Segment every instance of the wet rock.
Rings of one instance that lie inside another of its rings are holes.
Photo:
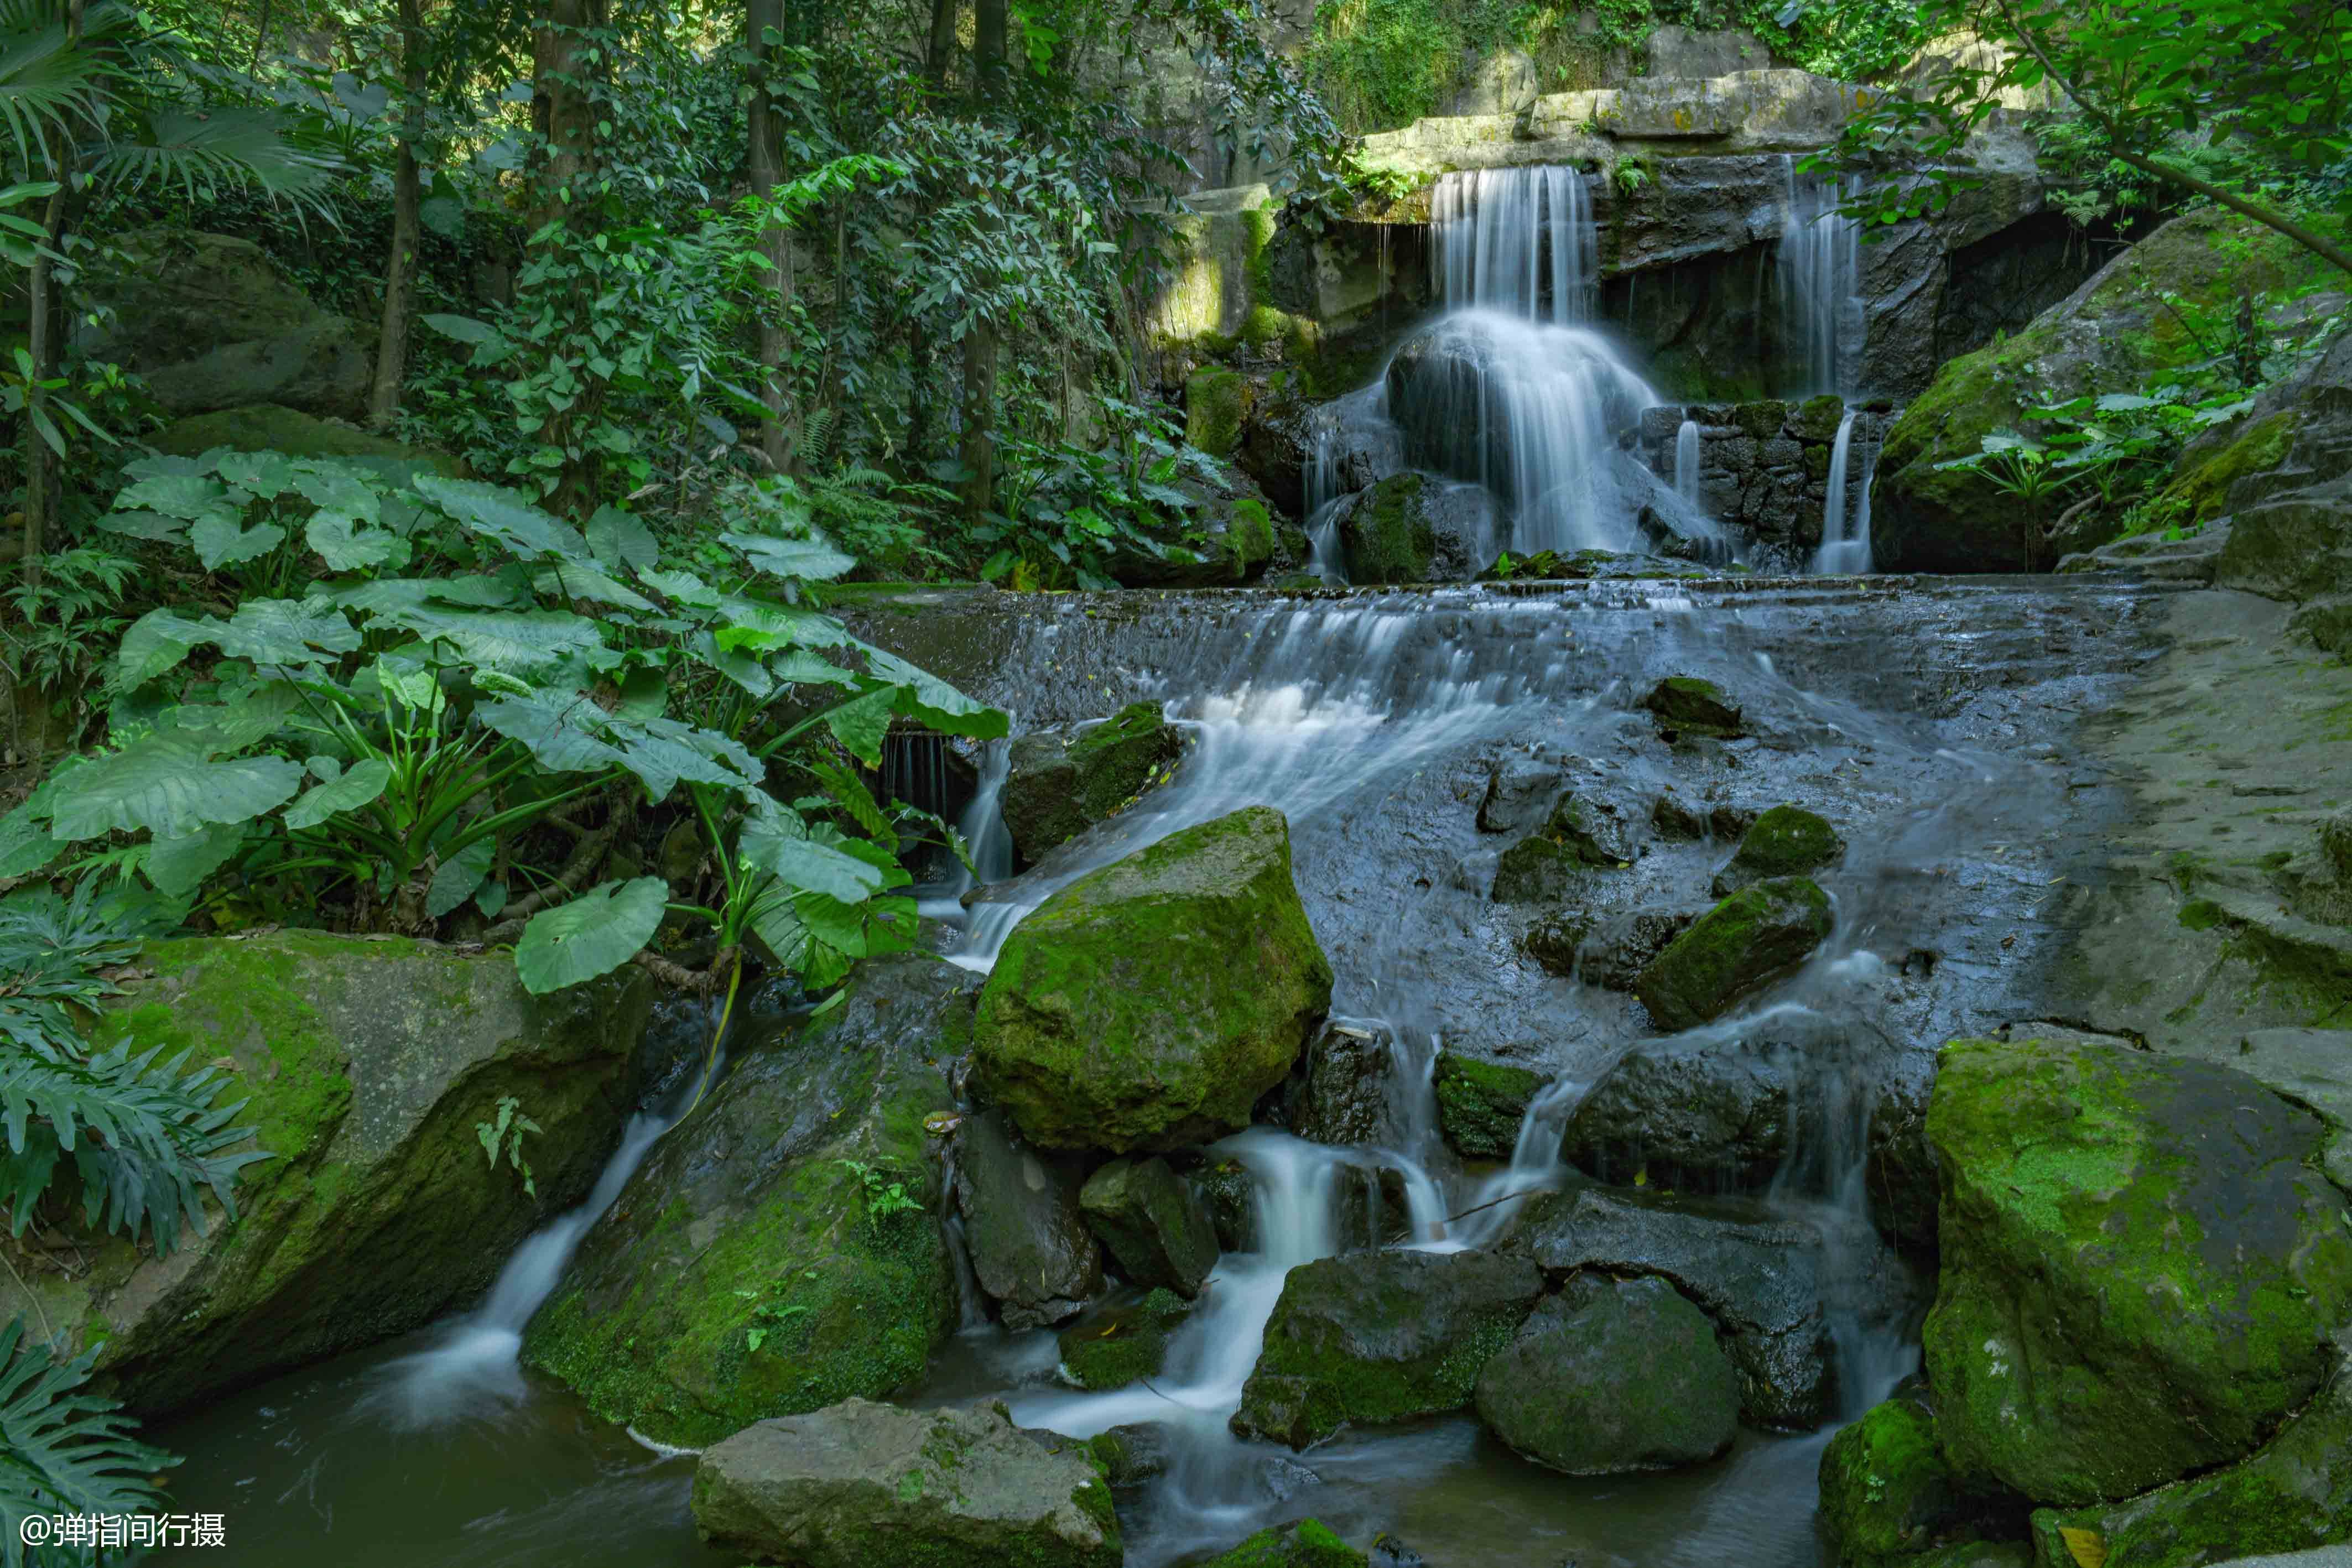
[[[691,1504],[698,1531],[705,1541],[812,1568],[874,1568],[882,1563],[928,1561],[1036,1564],[1040,1568],[1118,1568],[1122,1544],[1108,1487],[1075,1446],[1062,1452],[1030,1440],[996,1406],[917,1412],[853,1398],[824,1410],[759,1423],[705,1450],[696,1469]]]
[[[1260,806],[1181,831],[1063,888],[1012,932],[982,991],[973,1047],[976,1082],[1040,1146],[1124,1152],[1179,1148],[1245,1127],[1256,1101],[1286,1077],[1328,1004],[1332,973],[1300,904],[1291,872],[1287,827],[1280,813]]]
[[[1606,806],[1573,794],[1556,804],[1539,829],[1504,852],[1497,862],[1492,895],[1500,903],[1549,902],[1561,897],[1590,870],[1616,870],[1629,865],[1643,851],[1633,829]]]
[[[1546,820],[1563,785],[1563,773],[1557,762],[1516,753],[1494,763],[1476,818],[1478,831],[1488,833],[1524,832]]]
[[[956,1322],[955,1274],[937,1218],[940,1162],[924,1132],[924,1117],[951,1103],[944,1066],[969,1044],[976,977],[924,955],[868,959],[851,977],[845,1002],[804,1030],[746,1051],[691,1118],[663,1139],[583,1242],[561,1286],[530,1322],[522,1358],[570,1385],[599,1416],[668,1444],[706,1445],[765,1416],[810,1411],[848,1397],[880,1397],[918,1381]]]
[[[2339,1344],[2332,1375],[2313,1400],[2249,1458],[2227,1468],[2156,1490],[2125,1502],[2068,1513],[2052,1510],[2036,1512],[2032,1521],[2041,1563],[2067,1562],[2063,1529],[2095,1531],[2107,1545],[2110,1563],[2167,1565],[2221,1562],[2245,1556],[2251,1568],[2256,1553],[2289,1553],[2352,1540],[2352,1359]],[[2310,1558],[2275,1559],[2303,1568],[2327,1568],[2326,1553]]]
[[[1212,365],[1194,371],[1185,383],[1186,442],[1218,459],[1234,457],[1257,391],[1242,374],[1225,366]]]
[[[1309,1141],[1344,1146],[1378,1143],[1385,1138],[1391,1124],[1390,1092],[1395,1062],[1385,1037],[1350,1025],[1328,1023],[1310,1044],[1301,1066],[1286,1087],[1284,1114],[1291,1132]]]
[[[1017,1331],[1060,1322],[1077,1313],[1103,1286],[1101,1254],[1074,1191],[1075,1179],[1047,1163],[1014,1135],[1003,1111],[992,1110],[965,1119],[958,1140],[956,1188],[970,1259],[982,1289],[998,1303],[1004,1325]]]
[[[1108,818],[1155,781],[1153,777],[1181,753],[1180,732],[1163,719],[1157,703],[1133,703],[1098,726],[1034,731],[1013,739],[1001,804],[1006,825],[1024,861],[1032,862],[1087,828]]]
[[[1608,989],[1630,992],[1643,969],[1697,917],[1692,914],[1634,911],[1600,918],[1576,912],[1541,921],[1524,939],[1523,947],[1546,971]]]
[[[1510,1344],[1486,1364],[1476,1387],[1477,1410],[1488,1427],[1524,1457],[1574,1476],[1678,1468],[1710,1458],[1728,1448],[1738,1427],[1739,1396],[1735,1372],[1707,1316],[1660,1278],[1620,1281],[1580,1274],[1537,1309]]]
[[[1661,731],[1680,735],[1735,738],[1746,734],[1743,711],[1716,683],[1691,676],[1671,676],[1659,681],[1644,697],[1643,706],[1653,714]]]
[[[1270,1455],[1261,1459],[1257,1467],[1257,1480],[1264,1492],[1276,1502],[1286,1502],[1309,1489],[1323,1484],[1321,1476],[1304,1464],[1282,1455]]]
[[[1293,517],[1304,517],[1307,509],[1304,476],[1314,457],[1317,435],[1316,418],[1310,407],[1293,396],[1260,396],[1255,399],[1244,420],[1234,462],[1282,513]]]
[[[1141,1299],[1096,1312],[1062,1331],[1058,1340],[1062,1370],[1081,1387],[1098,1391],[1120,1387],[1160,1373],[1169,1339],[1189,1314],[1188,1303],[1170,1291],[1160,1288]]]
[[[2232,514],[2217,564],[2216,581],[2302,605],[2292,624],[2325,650],[2341,654],[2352,651],[2352,571],[2344,564],[2352,530],[2352,340],[2339,340],[2319,361],[2257,402],[2246,437],[2235,449],[2215,455],[2210,467],[2230,479],[2221,501]],[[2265,443],[2252,425],[2267,420],[2273,437]],[[2291,424],[2292,444],[2284,440]]]
[[[2245,1075],[2214,1064],[2071,1041],[1958,1041],[1944,1049],[1927,1115],[1927,1133],[1942,1166],[1940,1291],[1924,1334],[1944,1450],[1964,1476],[1995,1478],[2038,1501],[2074,1505],[2118,1499],[2189,1473],[2242,1458],[2316,1390],[2336,1362],[2327,1334],[2352,1317],[2352,1215],[2342,1195],[2305,1164],[2327,1131],[2321,1118],[2281,1100]]]
[[[1383,1251],[1322,1260],[1291,1270],[1265,1332],[1265,1346],[1233,1422],[1234,1431],[1304,1447],[1328,1436],[1343,1424],[1378,1425],[1460,1408],[1469,1404],[1480,1366],[1513,1336],[1541,1292],[1541,1275],[1528,1260],[1479,1252],[1437,1253]]]
[[[1367,1559],[1317,1520],[1309,1519],[1286,1525],[1272,1527],[1254,1534],[1230,1552],[1201,1563],[1197,1568],[1366,1568]]]
[[[1519,50],[1503,50],[1482,58],[1451,101],[1447,112],[1452,116],[1517,115],[1531,108],[1540,89],[1539,71],[1532,58]]]
[[[1504,1244],[1507,1253],[1529,1259],[1556,1278],[1584,1269],[1661,1276],[1706,1311],[1717,1326],[1739,1379],[1742,1417],[1755,1426],[1810,1429],[1828,1412],[1832,1393],[1832,1348],[1820,1294],[1825,1243],[1820,1229],[1744,1200],[1677,1197],[1649,1191],[1580,1186],[1528,1199]]]
[[[1714,879],[1713,891],[1718,899],[1757,882],[1771,878],[1807,875],[1843,858],[1844,843],[1826,819],[1795,805],[1781,805],[1764,811],[1745,832],[1732,859]]]
[[[1375,1535],[1369,1554],[1369,1568],[1427,1568],[1427,1561],[1421,1553],[1398,1538],[1382,1531]]]
[[[1140,1423],[1112,1427],[1087,1440],[1085,1446],[1109,1484],[1119,1490],[1139,1487],[1166,1473],[1171,1464],[1169,1428],[1159,1423]]]
[[[17,1265],[25,1281],[0,1270],[0,1316],[58,1330],[68,1354],[98,1345],[96,1364],[135,1411],[157,1415],[296,1366],[421,1326],[476,1299],[516,1245],[593,1186],[637,1098],[636,1054],[653,988],[635,972],[536,998],[523,989],[503,956],[466,956],[430,942],[283,932],[236,939],[178,938],[148,943],[121,995],[91,1023],[92,1048],[224,1062],[223,1105],[247,1101],[234,1124],[254,1128],[271,1156],[236,1174],[237,1221],[184,1228],[169,1257],[65,1220],[57,1234],[86,1265],[74,1273]],[[524,1144],[538,1194],[528,1194],[518,1172],[484,1164],[473,1134],[509,1095],[541,1126]]]
[[[1337,520],[1350,582],[1373,585],[1466,580],[1485,561],[1487,537],[1492,531],[1491,506],[1475,486],[1453,485],[1419,472],[1405,472],[1381,480],[1349,501]]]
[[[1473,1158],[1507,1159],[1511,1156],[1528,1105],[1549,1081],[1545,1074],[1527,1068],[1451,1051],[1440,1051],[1434,1067],[1433,1084],[1441,1131],[1446,1142],[1459,1153]]]
[[[1245,1168],[1237,1161],[1228,1160],[1199,1167],[1191,1176],[1192,1188],[1210,1215],[1222,1250],[1229,1251],[1249,1250],[1255,1242],[1253,1183]]]
[[[1801,965],[1830,933],[1833,921],[1828,896],[1809,879],[1791,877],[1763,881],[1725,899],[1671,944],[1641,975],[1634,991],[1658,1024],[1667,1030],[1686,1030],[1720,1015],[1743,996]]]
[[[1164,1286],[1187,1298],[1196,1296],[1218,1259],[1217,1239],[1210,1216],[1188,1185],[1160,1158],[1111,1160],[1087,1178],[1078,1198],[1086,1218],[1130,1281],[1144,1287]]]
[[[1840,1430],[1824,1449],[1819,1468],[1820,1520],[1836,1561],[1854,1568],[1895,1568],[1936,1547],[1984,1537],[2014,1538],[2023,1533],[2027,1503],[1998,1488],[1972,1485],[1954,1472],[1938,1446],[1932,1406],[1925,1390],[1914,1383]]]
[[[1755,820],[1756,813],[1718,802],[1687,800],[1672,793],[1661,795],[1652,806],[1651,823],[1662,837],[1678,841],[1736,840],[1743,835]]]
[[[1625,1183],[1640,1174],[1657,1186],[1702,1191],[1761,1187],[1780,1169],[1790,1153],[1794,1121],[1790,1074],[1770,1043],[1743,1039],[1703,1047],[1636,1051],[1628,1054],[1580,1104],[1565,1129],[1563,1154],[1572,1164],[1600,1179]]]

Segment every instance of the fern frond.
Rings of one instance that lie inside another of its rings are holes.
[[[104,56],[85,46],[69,47],[61,7],[37,0],[12,0],[0,9],[0,132],[5,132],[16,164],[29,172],[47,166],[51,134],[58,130],[74,136],[100,130],[113,69]]]
[[[121,1412],[118,1403],[83,1391],[99,1349],[93,1346],[70,1362],[60,1362],[28,1339],[21,1317],[0,1332],[0,1565],[19,1568],[27,1561],[21,1532],[25,1519],[46,1514],[110,1515],[156,1511],[163,1499],[148,1477],[180,1462],[177,1457],[137,1440],[135,1419]]]

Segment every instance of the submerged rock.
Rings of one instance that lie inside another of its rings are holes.
[[[1995,1478],[2039,1502],[2078,1504],[2109,1500],[2245,1456],[2317,1389],[2336,1362],[2328,1333],[2352,1318],[2352,1209],[2306,1161],[2323,1141],[2326,1124],[2240,1073],[2204,1061],[2155,1057],[2083,1040],[1957,1041],[1943,1051],[1927,1127],[1942,1168],[1940,1291],[1924,1334],[1944,1448],[1963,1475]]]
[[[1036,730],[1013,740],[1001,805],[1006,826],[1023,860],[1033,862],[1084,830],[1109,817],[1154,781],[1154,773],[1176,759],[1181,750],[1179,731],[1164,720],[1158,704],[1144,702],[1130,705],[1102,723],[1081,728]]]
[[[1190,1313],[1186,1302],[1168,1290],[1154,1290],[1143,1298],[1090,1314],[1060,1333],[1061,1369],[1080,1386],[1093,1391],[1115,1388],[1160,1374],[1170,1337]]]
[[[999,1406],[918,1412],[854,1398],[813,1413],[758,1423],[708,1448],[696,1468],[691,1503],[698,1532],[707,1541],[808,1568],[875,1568],[896,1563],[998,1563],[1033,1568],[1118,1568],[1124,1555],[1109,1490],[1076,1445],[1042,1444],[1012,1425]]]
[[[1645,696],[1643,706],[1655,716],[1659,729],[1677,734],[1734,739],[1746,734],[1743,711],[1715,683],[1692,676],[1671,676],[1658,682]]]
[[[1245,1127],[1257,1099],[1284,1080],[1329,1002],[1332,972],[1309,925],[1292,878],[1287,829],[1281,813],[1258,806],[1176,833],[1062,889],[1012,932],[982,991],[973,1050],[979,1088],[1007,1109],[1024,1134],[1045,1148],[1094,1148],[1114,1153],[1179,1148]]]
[[[1229,1552],[1199,1563],[1199,1568],[1367,1568],[1368,1559],[1317,1520],[1309,1519],[1287,1525],[1272,1527],[1255,1533]]]
[[[1840,1430],[1823,1451],[1819,1468],[1821,1526],[1837,1561],[1853,1568],[1892,1568],[1915,1562],[1922,1552],[1986,1537],[2012,1538],[2023,1534],[2026,1503],[2002,1489],[1969,1483],[1955,1473],[1938,1446],[1932,1406],[1924,1392],[1914,1383]]]
[[[1469,1404],[1481,1365],[1509,1341],[1541,1293],[1542,1277],[1528,1260],[1480,1252],[1435,1253],[1382,1250],[1327,1259],[1292,1269],[1266,1329],[1264,1348],[1232,1423],[1235,1431],[1302,1448],[1328,1436],[1345,1423],[1377,1425],[1460,1408]]]
[[[1457,1152],[1474,1158],[1506,1159],[1511,1157],[1528,1105],[1548,1082],[1547,1075],[1530,1069],[1450,1051],[1440,1051],[1433,1070],[1433,1087],[1442,1134]]]
[[[541,998],[525,992],[504,956],[465,956],[428,942],[282,932],[245,938],[179,938],[148,945],[137,976],[92,1026],[93,1046],[224,1061],[229,1074],[220,1103],[248,1102],[237,1117],[269,1156],[237,1174],[236,1221],[183,1232],[177,1250],[161,1260],[125,1239],[68,1230],[89,1266],[76,1276],[22,1270],[31,1287],[0,1275],[0,1313],[61,1329],[68,1354],[102,1341],[96,1364],[135,1412],[155,1416],[293,1367],[420,1327],[477,1298],[512,1248],[591,1186],[636,1099],[635,1054],[651,1008],[650,978],[635,969]],[[514,1169],[487,1166],[475,1134],[509,1097],[540,1126],[521,1145],[534,1175],[535,1198]]]
[[[1640,841],[1631,827],[1594,802],[1573,795],[1556,803],[1539,829],[1504,852],[1498,861],[1492,893],[1496,903],[1553,902],[1566,894],[1587,871],[1626,867],[1642,853]]]
[[[1719,1016],[1743,996],[1800,966],[1829,935],[1833,923],[1829,899],[1815,883],[1800,876],[1762,881],[1725,899],[1666,947],[1638,978],[1634,992],[1661,1028],[1684,1030]]]
[[[1211,1218],[1190,1186],[1160,1158],[1112,1160],[1088,1177],[1078,1197],[1085,1218],[1131,1281],[1145,1287],[1164,1286],[1187,1298],[1197,1295],[1217,1260],[1220,1248]]]
[[[1657,1277],[1622,1281],[1580,1274],[1536,1310],[1509,1345],[1486,1363],[1476,1385],[1476,1406],[1485,1423],[1517,1451],[1538,1463],[1578,1476],[1674,1468],[1707,1459],[1727,1449],[1736,1433],[1740,1402],[1736,1375],[1707,1316]]]
[[[708,1444],[756,1420],[891,1393],[918,1380],[956,1321],[955,1277],[939,1222],[940,1171],[923,1118],[951,1102],[944,1065],[969,1042],[975,977],[933,958],[910,955],[867,961],[854,973],[842,1005],[802,1032],[748,1049],[690,1118],[662,1140],[583,1244],[562,1284],[530,1324],[523,1359],[571,1385],[598,1416],[668,1444]]]
[[[998,1303],[1005,1327],[1018,1331],[1059,1322],[1076,1313],[1103,1286],[1100,1249],[1082,1213],[1072,1178],[1047,1163],[1013,1135],[1002,1111],[992,1110],[965,1119],[957,1143],[956,1194],[971,1261],[981,1288]]]
[[[1781,805],[1764,811],[1746,831],[1732,859],[1716,877],[1712,888],[1718,899],[1757,882],[1773,878],[1804,875],[1838,862],[1844,852],[1844,843],[1828,821],[1817,814],[1793,805]]]

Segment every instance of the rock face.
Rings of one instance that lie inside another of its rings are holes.
[[[1831,395],[1800,402],[1779,401],[1663,406],[1643,411],[1640,432],[1641,452],[1650,468],[1671,485],[1675,476],[1679,428],[1685,419],[1697,424],[1700,435],[1696,497],[1701,509],[1719,522],[1736,525],[1766,544],[1801,554],[1821,544],[1835,435],[1844,411],[1840,399]],[[1856,412],[1850,434],[1843,515],[1851,518],[1859,513],[1867,476],[1890,422],[1885,414]]]
[[[1523,1207],[1505,1245],[1509,1254],[1527,1258],[1557,1278],[1585,1269],[1661,1277],[1705,1310],[1724,1335],[1724,1345],[1739,1377],[1742,1416],[1755,1426],[1809,1428],[1825,1414],[1832,1393],[1831,1343],[1820,1295],[1823,1239],[1811,1226],[1780,1218],[1751,1202],[1668,1197],[1654,1191],[1582,1187],[1532,1197]]]
[[[1162,1159],[1114,1160],[1097,1170],[1086,1182],[1078,1200],[1087,1220],[1128,1277],[1138,1285],[1166,1287],[1187,1298],[1196,1296],[1220,1256],[1217,1238],[1208,1212],[1188,1185]]]
[[[2210,466],[2242,470],[2224,494],[2232,522],[2218,564],[2218,582],[2300,604],[2294,624],[2331,653],[2352,652],[2352,339],[2343,339],[2306,372],[2273,393],[2284,406],[2268,412],[2258,403],[2244,439]],[[2283,455],[2271,458],[2292,422],[2294,438]],[[2339,882],[2352,886],[2352,873],[2338,870]],[[2269,438],[2259,428],[2268,420]]]
[[[309,413],[357,420],[364,414],[371,369],[370,338],[357,323],[322,310],[278,271],[257,244],[230,236],[156,226],[116,237],[127,261],[118,268],[95,268],[80,284],[82,297],[105,311],[101,324],[81,327],[76,345],[94,359],[117,362],[144,377],[156,401],[171,414],[186,415],[260,403],[278,403]]]
[[[1418,472],[1406,472],[1379,480],[1349,501],[1337,524],[1350,582],[1366,585],[1466,580],[1485,564],[1492,525],[1491,510],[1475,486],[1454,485]]]
[[[1441,1129],[1445,1140],[1459,1152],[1475,1158],[1508,1159],[1514,1152],[1519,1129],[1529,1103],[1548,1081],[1544,1075],[1530,1069],[1445,1051],[1440,1053],[1434,1069],[1433,1084]]]
[[[983,990],[973,1049],[978,1083],[1042,1147],[1159,1151],[1206,1141],[1246,1125],[1256,1099],[1283,1081],[1329,1002],[1332,973],[1308,924],[1292,879],[1287,827],[1280,813],[1261,806],[1181,831],[1065,887],[1013,931]]]
[[[856,971],[844,1004],[803,1031],[747,1051],[690,1120],[665,1137],[583,1243],[562,1284],[529,1325],[523,1358],[572,1385],[599,1416],[669,1444],[709,1444],[763,1417],[803,1413],[850,1397],[878,1397],[916,1381],[956,1320],[954,1271],[937,1220],[940,1171],[923,1119],[951,1103],[944,1066],[969,1043],[975,977],[925,956],[870,959]]]
[[[638,971],[539,998],[524,991],[503,956],[464,957],[429,943],[288,932],[246,939],[184,938],[151,944],[140,963],[152,971],[96,1022],[94,1043],[228,1060],[235,1071],[223,1102],[250,1097],[239,1119],[272,1156],[239,1173],[235,1223],[215,1222],[161,1261],[119,1239],[77,1239],[91,1267],[77,1279],[30,1272],[34,1301],[13,1278],[0,1282],[0,1312],[64,1328],[73,1351],[102,1339],[98,1364],[132,1410],[152,1416],[295,1366],[424,1325],[474,1298],[516,1244],[592,1185],[636,1098],[635,1056],[650,1009],[651,987]],[[487,1166],[475,1131],[509,1095],[542,1128],[523,1143],[539,1196],[528,1197],[515,1171]]]
[[[1038,1568],[1118,1568],[1123,1551],[1108,1490],[1077,1447],[1040,1443],[1013,1427],[998,1407],[916,1412],[854,1398],[824,1410],[756,1424],[708,1448],[696,1468],[691,1504],[698,1531],[705,1540],[806,1568],[875,1568],[883,1563],[1013,1563]]]
[[[1264,1349],[1233,1422],[1235,1430],[1303,1447],[1328,1436],[1344,1423],[1376,1425],[1459,1408],[1469,1404],[1482,1364],[1509,1341],[1541,1293],[1542,1277],[1528,1260],[1489,1253],[1381,1251],[1327,1259],[1291,1270],[1265,1332]]]
[[[1696,918],[1690,914],[1631,911],[1600,918],[1572,911],[1533,926],[1521,946],[1548,972],[1607,989],[1631,991],[1643,970]]]
[[[2299,277],[2314,267],[2286,242],[2245,220],[2213,210],[2177,218],[2112,261],[2087,283],[2005,341],[1948,361],[1888,433],[1873,487],[1873,538],[1877,566],[1884,570],[1951,572],[2031,570],[2050,565],[2050,554],[2036,536],[2042,523],[2027,517],[1982,475],[1937,465],[1978,452],[1983,436],[2005,426],[2031,431],[2030,408],[2138,384],[2150,371],[2204,354],[2158,300],[2165,291],[2207,306]]]
[[[1763,812],[1744,835],[1731,861],[1715,879],[1713,890],[1719,898],[1754,883],[1772,878],[1807,875],[1841,859],[1844,852],[1844,843],[1824,818],[1794,805],[1781,805]]]
[[[1384,1141],[1392,1124],[1389,1091],[1396,1068],[1388,1040],[1368,1030],[1336,1022],[1327,1025],[1310,1045],[1300,1069],[1285,1090],[1284,1116],[1293,1134],[1310,1141],[1343,1146]]]
[[[1152,783],[1155,773],[1176,759],[1182,747],[1178,730],[1164,720],[1157,704],[1133,703],[1105,722],[1076,730],[1048,729],[1025,734],[1013,741],[1001,809],[1018,853],[1030,862],[1114,812]]]
[[[956,1194],[971,1262],[981,1286],[999,1305],[1005,1326],[1017,1331],[1059,1322],[1076,1313],[1103,1286],[1100,1249],[1079,1208],[1073,1178],[1048,1164],[1013,1134],[1002,1112],[992,1110],[965,1120],[957,1146]]]
[[[2334,1364],[2328,1333],[2352,1318],[2352,1223],[2343,1197],[2304,1163],[2322,1140],[2325,1124],[2240,1073],[2203,1061],[2158,1058],[2076,1039],[2071,1041],[1958,1041],[1944,1050],[1927,1120],[1942,1169],[1940,1291],[1924,1335],[1945,1450],[1962,1475],[1995,1478],[2039,1502],[2078,1504],[2114,1500],[2246,1455],[2313,1394]]]
[[[1933,1409],[1925,1393],[1914,1383],[1840,1430],[1823,1451],[1819,1469],[1822,1526],[1838,1562],[1858,1568],[1895,1568],[1936,1547],[1980,1537],[2012,1538],[2022,1533],[2024,1500],[1995,1489],[1972,1486],[1955,1474],[1938,1447]]]
[[[1486,1424],[1515,1449],[1536,1462],[1578,1476],[1670,1468],[1710,1459],[1728,1448],[1737,1430],[1739,1399],[1735,1373],[1706,1315],[1658,1278],[1617,1281],[1580,1275],[1537,1309],[1510,1344],[1487,1363],[1477,1382],[1476,1406]]]
[[[1664,949],[1640,977],[1634,991],[1661,1028],[1686,1030],[1720,1015],[1743,996],[1802,963],[1830,933],[1833,921],[1828,897],[1816,884],[1800,876],[1761,881],[1725,899]]]

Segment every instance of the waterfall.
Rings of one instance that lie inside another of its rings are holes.
[[[1809,176],[1801,180],[1793,155],[1784,158],[1785,193],[1779,245],[1778,273],[1781,314],[1786,335],[1803,366],[1801,392],[1850,393],[1865,332],[1864,303],[1860,297],[1860,225],[1839,209],[1859,193],[1858,182],[1837,183]]]
[[[1445,173],[1438,181],[1432,197],[1433,232],[1439,256],[1444,300],[1449,308],[1485,308],[1515,316],[1565,325],[1590,320],[1598,270],[1597,229],[1584,177],[1577,169],[1552,165]]]
[[[1813,564],[1814,572],[1823,574],[1864,573],[1872,570],[1869,528],[1869,473],[1862,475],[1861,492],[1849,528],[1846,504],[1850,466],[1850,451],[1854,415],[1848,411],[1836,431],[1826,485],[1822,538]]]
[[[1699,427],[1695,421],[1686,418],[1679,425],[1676,435],[1675,463],[1675,489],[1679,497],[1695,507],[1697,503],[1698,472],[1700,446]]]

